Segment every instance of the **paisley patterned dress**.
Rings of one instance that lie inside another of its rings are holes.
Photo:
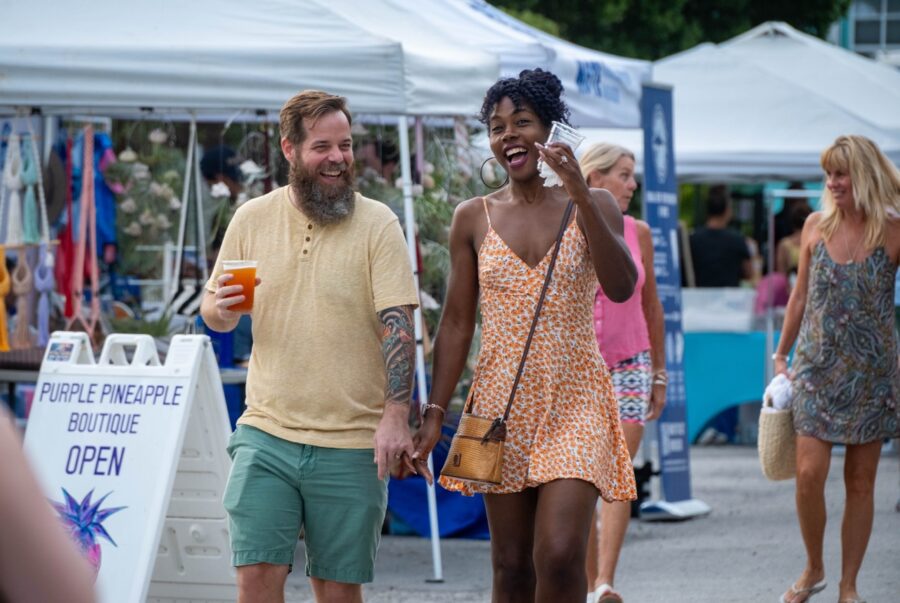
[[[584,236],[573,219],[565,231],[554,271],[508,421],[501,485],[476,485],[446,477],[440,479],[441,486],[468,494],[475,492],[502,494],[517,492],[558,479],[579,479],[594,484],[606,501],[633,500],[636,496],[633,468],[620,427],[617,405],[608,371],[598,351],[593,325],[593,304],[597,281]],[[536,267],[528,267],[493,230],[488,213],[488,231],[477,254],[482,320],[482,338],[472,391],[475,414],[493,418],[503,415],[550,261],[552,248]]]
[[[814,246],[810,265],[808,297],[794,358],[793,403],[794,426],[796,433],[835,443],[863,444],[884,438],[900,437],[900,372],[898,368],[897,341],[894,329],[894,286],[895,268],[883,247],[878,248],[861,263],[837,264],[832,260],[822,240]]]

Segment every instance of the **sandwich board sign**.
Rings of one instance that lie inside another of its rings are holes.
[[[222,495],[230,467],[226,446],[230,431],[220,376],[209,338],[204,335],[176,335],[161,365],[154,340],[148,335],[113,334],[106,339],[99,361],[95,362],[86,333],[55,332],[46,347],[25,436],[25,449],[44,492],[95,571],[98,600],[104,603],[234,601],[237,595]]]

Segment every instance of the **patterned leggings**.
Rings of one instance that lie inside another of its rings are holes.
[[[644,425],[649,405],[651,390],[651,362],[649,350],[638,353],[632,357],[619,362],[610,369],[615,393],[618,402],[620,421],[624,423],[635,423]]]

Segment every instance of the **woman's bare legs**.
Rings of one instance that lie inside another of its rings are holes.
[[[537,580],[535,603],[581,602],[585,600],[587,592],[587,581],[585,571],[585,560],[589,529],[599,493],[593,484],[576,479],[561,479],[540,486],[535,524],[534,561]]]
[[[595,590],[604,583],[613,586],[617,564],[630,519],[631,509],[631,502],[618,502],[614,503],[601,503],[601,511],[594,514],[589,535],[586,565],[589,591]],[[641,423],[621,423],[630,456],[633,459],[639,449],[645,427]],[[600,526],[598,535],[597,525]]]
[[[844,477],[846,498],[841,532],[842,546],[842,573],[839,588],[839,600],[852,599],[859,599],[856,582],[872,529],[874,509],[874,489],[876,474],[881,452],[881,439],[865,444],[847,446],[844,464]]]
[[[806,550],[807,558],[806,566],[801,576],[793,585],[795,589],[806,589],[818,583],[824,579],[823,547],[824,533],[827,518],[825,504],[824,489],[830,465],[832,444],[812,437],[798,435],[796,455],[797,466],[796,485],[796,505],[800,528]],[[809,598],[804,595],[789,596],[786,592],[785,599],[788,603],[800,603]]]
[[[598,493],[594,485],[580,480],[566,479],[554,481],[513,495],[484,495],[491,532],[492,558],[494,575],[492,600],[496,603],[583,601],[586,595],[586,580],[584,568],[588,529]]]
[[[491,551],[493,574],[492,601],[496,603],[532,603],[534,599],[536,578],[533,561],[534,523],[538,494],[537,489],[532,488],[521,492],[512,494],[486,494],[484,497],[491,537]]]

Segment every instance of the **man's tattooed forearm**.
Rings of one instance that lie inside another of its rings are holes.
[[[382,343],[387,379],[385,397],[386,401],[395,403],[410,404],[413,380],[413,370],[415,363],[415,336],[412,306],[400,306],[386,309],[378,313],[383,325]]]

